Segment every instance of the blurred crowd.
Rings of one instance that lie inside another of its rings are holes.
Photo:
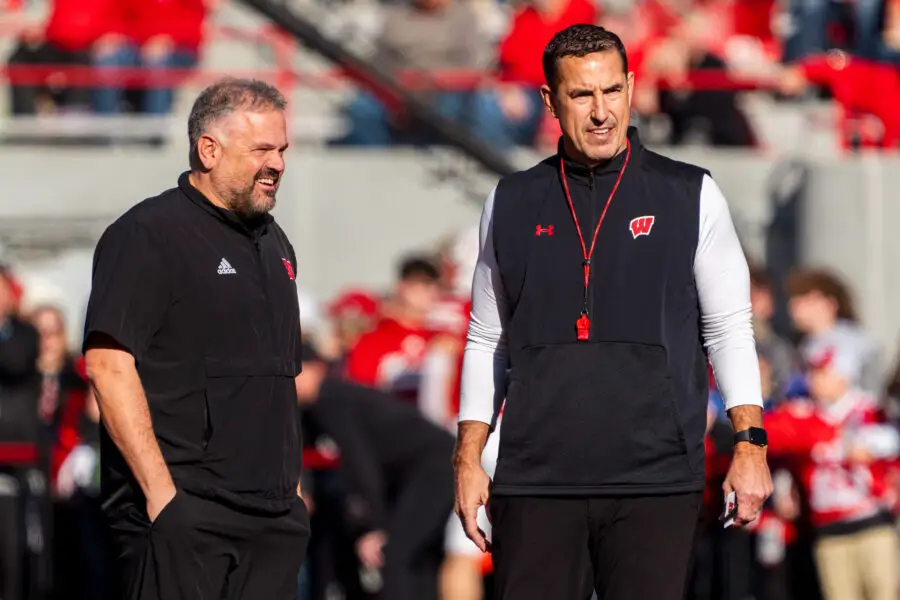
[[[633,109],[642,119],[658,121],[666,132],[661,140],[674,145],[698,140],[718,146],[755,146],[758,139],[739,99],[737,84],[758,86],[780,101],[813,96],[834,98],[846,113],[847,125],[842,134],[855,144],[896,146],[900,132],[900,77],[896,65],[900,21],[895,0],[862,0],[853,3],[824,0],[542,0],[498,3],[494,0],[415,0],[387,3],[384,26],[376,40],[375,63],[394,73],[425,72],[429,98],[444,115],[470,128],[473,134],[502,148],[515,144],[554,150],[559,130],[542,106],[537,90],[544,82],[541,61],[543,50],[555,32],[574,23],[598,23],[621,35],[629,54],[628,68],[637,74]],[[422,135],[410,129],[400,113],[371,94],[361,91],[345,110],[352,128],[338,143],[376,145],[422,141]],[[490,78],[466,82],[451,73],[482,71]],[[484,18],[499,11],[501,18]]]
[[[388,290],[348,289],[323,305],[298,288],[304,327],[304,371],[296,385],[304,435],[303,497],[311,512],[313,535],[298,586],[299,600],[379,598],[378,591],[399,577],[417,581],[422,599],[477,600],[490,597],[491,562],[454,530],[451,462],[471,280],[477,253],[477,231],[470,230],[444,240],[436,247],[398,261],[395,284]],[[747,530],[723,529],[720,517],[723,507],[722,484],[730,462],[731,429],[711,371],[707,439],[707,487],[705,507],[699,521],[689,599],[694,600],[750,599],[897,600],[900,596],[900,366],[888,368],[883,349],[859,322],[852,292],[837,274],[821,269],[795,269],[785,281],[772,280],[764,268],[751,267],[753,315],[761,370],[775,492],[761,518]],[[18,600],[23,584],[18,575],[46,572],[56,598],[107,599],[112,555],[104,533],[97,475],[100,417],[85,381],[79,354],[66,346],[64,313],[51,305],[30,306],[12,270],[0,271],[0,531],[0,598]],[[780,332],[773,324],[778,310],[788,313],[791,326]],[[47,554],[45,563],[22,557]],[[46,477],[44,486],[33,483],[37,473]],[[34,544],[36,526],[44,543]]]
[[[197,66],[205,33],[204,28],[208,17],[218,4],[218,0],[52,0],[49,4],[49,13],[45,23],[26,27],[9,57],[11,106],[13,115],[28,115],[67,112],[90,112],[102,115],[129,113],[164,115],[171,111],[177,82],[169,78],[160,82],[149,80],[142,86],[123,86],[123,70],[143,69],[150,73],[164,69],[187,70]],[[98,81],[89,79],[90,67],[97,67],[97,76],[106,73],[106,77]],[[77,67],[85,75],[81,81],[73,81]],[[67,67],[73,69],[67,72],[53,67]],[[100,69],[107,67],[119,69],[115,71]]]
[[[636,73],[635,112],[642,118],[659,124],[660,141],[677,144],[699,140],[718,146],[752,147],[759,142],[738,90],[757,87],[779,102],[797,98],[833,98],[842,111],[841,139],[848,144],[894,148],[900,139],[900,13],[898,0],[452,0],[349,0],[325,5],[327,11],[377,4],[381,24],[374,38],[373,64],[400,78],[444,115],[499,149],[524,145],[553,150],[559,130],[542,106],[537,89],[544,83],[541,65],[542,50],[555,32],[573,23],[599,23],[620,34],[629,52],[629,68]],[[180,77],[197,66],[207,38],[206,29],[218,0],[53,0],[47,23],[25,29],[9,59],[13,113],[34,114],[74,110],[107,115],[125,111],[156,115],[169,113]],[[379,146],[433,141],[410,124],[399,106],[361,88],[343,109],[348,131],[332,144]],[[163,68],[177,69],[156,82],[151,76],[125,90],[121,75],[102,67],[143,69],[150,74]],[[96,78],[74,83],[71,76],[43,66],[98,67]]]

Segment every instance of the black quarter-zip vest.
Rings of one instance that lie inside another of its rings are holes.
[[[494,194],[493,243],[510,314],[507,329],[510,371],[493,492],[502,495],[587,495],[665,493],[700,490],[704,483],[704,438],[708,392],[707,360],[700,334],[700,314],[692,267],[699,234],[699,201],[704,169],[665,158],[643,147],[635,129],[629,129],[631,153],[621,181],[600,229],[592,259],[588,299],[590,338],[579,342],[575,325],[584,304],[583,251],[561,181],[560,152],[528,170],[502,179]],[[589,248],[597,222],[625,160],[624,152],[602,166],[591,170],[566,159],[565,173],[585,244]]]

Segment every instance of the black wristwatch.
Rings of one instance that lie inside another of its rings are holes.
[[[768,444],[767,434],[764,428],[751,427],[750,428],[734,433],[734,443],[735,445],[740,442],[747,442],[760,447],[766,447]]]

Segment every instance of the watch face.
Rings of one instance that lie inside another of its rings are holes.
[[[765,429],[755,428],[750,428],[750,441],[755,444],[763,446],[767,445],[767,435]]]

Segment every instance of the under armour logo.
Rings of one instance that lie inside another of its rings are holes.
[[[540,236],[545,235],[552,236],[554,233],[554,227],[552,224],[545,227],[540,226],[542,225],[536,225],[535,234],[536,236]]]

